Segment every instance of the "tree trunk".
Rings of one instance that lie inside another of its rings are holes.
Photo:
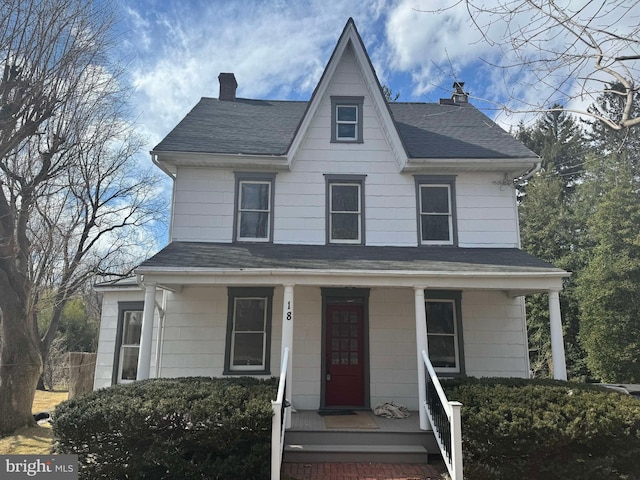
[[[35,424],[32,414],[32,407],[36,386],[42,370],[42,361],[39,349],[35,342],[28,326],[28,321],[17,310],[7,311],[7,306],[4,301],[0,323],[1,339],[2,344],[0,350],[0,435],[12,433],[22,427]]]

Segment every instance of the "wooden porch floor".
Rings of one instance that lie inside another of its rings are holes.
[[[387,432],[418,433],[423,432],[419,427],[419,413],[416,411],[411,411],[409,417],[401,419],[387,418],[374,415],[372,411],[369,411],[370,417],[379,427],[379,429],[368,429],[346,428],[343,431],[357,431],[370,432],[374,431]],[[324,419],[316,410],[301,410],[292,413],[291,430],[296,431],[340,431],[340,429],[328,429],[325,424]]]

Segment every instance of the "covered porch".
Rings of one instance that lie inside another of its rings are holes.
[[[380,400],[398,400],[417,412],[405,423],[383,423],[385,427],[403,425],[424,433],[431,430],[435,418],[428,412],[430,403],[442,410],[438,415],[447,417],[457,407],[437,393],[437,375],[463,374],[478,376],[528,376],[524,295],[548,291],[554,370],[554,378],[566,379],[559,298],[558,294],[567,273],[516,249],[472,249],[445,247],[386,247],[253,244],[242,245],[174,242],[139,267],[137,273],[145,291],[145,299],[139,355],[138,380],[151,376],[154,319],[157,290],[163,291],[162,316],[178,318],[179,309],[171,309],[172,302],[188,304],[190,292],[218,291],[240,287],[273,287],[273,331],[269,343],[272,359],[271,375],[279,375],[281,391],[274,404],[274,465],[279,464],[287,442],[286,431],[311,419],[319,426],[316,410],[349,407],[372,409]],[[436,363],[436,373],[429,361],[429,345],[443,345],[428,329],[428,302],[460,297],[459,330],[453,336],[458,363]],[[339,345],[352,339],[342,334],[332,335],[332,316],[350,320],[362,317],[361,336],[356,337],[358,347],[341,351]],[[330,392],[339,376],[332,366],[361,365],[359,384],[347,378],[335,391],[362,390],[362,399],[332,397]],[[163,359],[163,332],[159,324],[156,359]],[[155,362],[155,376],[173,375]],[[292,414],[289,404],[304,414]],[[226,308],[226,302],[218,301],[217,309]],[[499,350],[496,359],[486,352]]]

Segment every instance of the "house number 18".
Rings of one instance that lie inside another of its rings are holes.
[[[288,309],[286,316],[287,321],[291,321],[292,320],[291,303],[292,302],[288,301],[287,306],[287,311]]]

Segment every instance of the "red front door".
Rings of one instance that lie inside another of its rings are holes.
[[[365,402],[364,310],[363,305],[351,304],[336,305],[328,304],[326,308],[325,369],[325,406],[329,408],[334,407],[363,407]]]

